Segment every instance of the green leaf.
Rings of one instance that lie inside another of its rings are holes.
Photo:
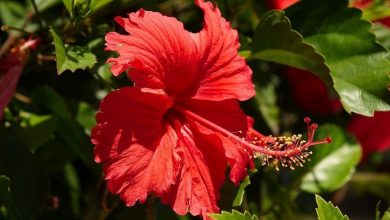
[[[302,37],[299,33],[292,29],[291,24],[289,20],[282,11],[270,11],[263,16],[255,32],[253,39],[253,53],[252,58],[270,61],[307,70],[317,74],[325,81],[329,84],[331,83],[331,79],[329,75],[329,70],[325,63],[324,58],[314,50],[314,48],[304,42]]]
[[[345,215],[342,214],[340,210],[336,207],[335,208],[331,202],[327,202],[322,198],[318,195],[315,195],[318,208],[316,208],[316,209],[318,220],[348,220],[349,218]]]
[[[277,104],[276,88],[278,81],[274,76],[270,74],[263,73],[261,74],[256,74],[254,77],[256,95],[254,98],[254,105],[257,107],[266,123],[271,130],[274,134],[278,134],[280,130],[279,124],[280,122],[280,110]]]
[[[90,14],[92,14],[96,11],[110,3],[114,1],[112,0],[91,0],[90,5],[90,12],[91,10]]]
[[[96,63],[96,56],[92,53],[88,51],[87,47],[65,45],[59,36],[52,27],[50,31],[53,37],[53,41],[55,48],[55,53],[57,65],[57,72],[59,75],[65,71],[65,70],[69,70],[73,72],[79,69],[83,69],[84,71],[87,67],[92,68]]]
[[[212,219],[217,220],[258,220],[258,219],[255,215],[251,215],[249,212],[245,211],[245,213],[241,213],[235,210],[232,210],[231,214],[230,212],[222,211],[221,214],[211,214],[209,215]]]
[[[65,7],[69,13],[71,18],[73,18],[74,14],[73,16],[74,12],[73,14],[73,0],[62,0],[63,3]]]
[[[245,177],[245,178],[241,183],[239,187],[238,191],[234,200],[233,201],[233,206],[241,206],[245,193],[245,188],[249,185],[251,184],[249,175]]]
[[[19,215],[15,207],[13,199],[11,194],[10,187],[10,180],[7,176],[3,175],[0,175],[0,202],[5,204],[5,205],[10,216],[10,219],[20,219]]]
[[[90,140],[89,136],[85,135],[83,128],[79,124],[72,120],[63,120],[59,119],[58,122],[58,127],[56,131],[56,135],[61,139],[69,146],[71,147],[76,154],[84,163],[89,169],[95,173],[93,174],[99,175],[100,170],[96,164],[93,159],[93,146]]]
[[[372,30],[376,36],[377,40],[384,46],[388,49],[390,50],[390,31],[389,27],[383,25],[379,23],[375,23],[373,26]]]
[[[27,12],[25,7],[20,3],[16,1],[12,0],[1,0],[0,3],[0,14],[1,24],[21,28],[23,24],[23,19]]]
[[[60,3],[62,1],[60,0],[34,0],[36,4],[39,11],[42,12]]]
[[[311,158],[311,161],[306,164],[306,168],[310,171],[304,175],[300,186],[302,190],[313,193],[326,192],[336,190],[350,180],[360,159],[361,154],[361,150],[359,145],[347,135],[343,129],[335,125],[326,124],[320,127],[317,132],[315,139],[321,139],[327,136],[332,137],[333,142],[330,144],[317,146],[313,148],[313,154]]]
[[[74,152],[91,170],[95,172],[95,174],[99,173],[97,167],[92,158],[93,152],[93,147],[88,136],[84,132],[83,128],[71,115],[63,97],[58,94],[55,90],[47,86],[43,86],[45,87],[40,87],[33,91],[32,98],[34,104],[42,111],[46,114],[51,114],[56,116],[56,128],[55,135],[67,144]]]
[[[385,212],[382,217],[381,220],[390,220],[390,206]]]
[[[38,115],[33,113],[21,111],[19,116],[20,120],[20,124],[16,124],[13,127],[18,135],[25,144],[29,147],[31,151],[35,151],[44,144],[51,138],[56,127],[56,122],[54,118],[50,115]]]
[[[333,80],[334,86],[340,97],[345,110],[350,113],[353,112],[364,115],[372,116],[375,111],[386,111],[390,110],[390,94],[387,88],[390,82],[390,63],[387,59],[388,53],[381,45],[377,43],[375,37],[370,30],[371,25],[368,21],[361,19],[362,15],[360,10],[352,8],[348,8],[348,0],[331,0],[325,1],[303,0],[293,6],[288,8],[286,12],[292,23],[294,29],[299,31],[304,37],[305,42],[310,44],[320,53],[325,57],[325,62],[328,66]]]

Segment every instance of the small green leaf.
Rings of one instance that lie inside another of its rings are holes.
[[[114,1],[112,0],[91,0],[90,5],[90,12],[91,10],[90,14],[92,14],[96,11]]]
[[[315,195],[318,208],[316,208],[316,209],[318,220],[348,220],[349,218],[345,215],[342,214],[341,211],[330,202],[327,202],[322,198],[318,195]]]
[[[233,206],[241,206],[245,193],[245,188],[249,185],[251,184],[249,175],[245,177],[245,178],[241,183],[239,187],[238,191],[234,200],[233,201]]]
[[[307,70],[317,74],[325,81],[331,84],[331,79],[329,75],[329,70],[325,63],[324,58],[314,50],[314,48],[304,42],[302,37],[299,33],[292,29],[291,24],[289,20],[282,11],[270,11],[263,16],[255,32],[253,39],[253,53],[252,58],[260,59],[274,62]]]
[[[382,217],[381,220],[390,220],[390,206],[385,212]]]
[[[23,142],[29,147],[32,152],[36,151],[39,147],[46,143],[51,137],[56,127],[56,122],[54,118],[50,115],[39,115],[29,112],[21,111],[19,116],[20,120],[20,124],[15,124],[14,128],[16,132]]]
[[[217,220],[258,220],[257,216],[253,215],[252,216],[249,212],[245,211],[245,213],[241,213],[235,210],[232,210],[231,214],[230,212],[222,211],[221,214],[211,214],[209,215],[212,219]]]
[[[69,70],[73,72],[79,69],[83,69],[84,71],[87,67],[92,68],[96,63],[96,56],[92,53],[88,51],[87,47],[65,45],[59,36],[52,27],[50,31],[53,37],[53,41],[55,48],[55,53],[57,65],[57,72],[59,75],[65,71],[65,70]]]
[[[301,184],[301,189],[308,192],[315,193],[326,192],[336,190],[350,180],[360,159],[361,153],[360,146],[353,140],[339,127],[335,125],[331,125],[327,124],[320,127],[317,132],[315,139],[321,139],[327,136],[332,137],[333,142],[330,144],[318,146],[313,148],[313,154],[311,158],[311,161],[306,164],[306,169],[309,169],[309,172],[303,176]]]
[[[36,4],[39,11],[42,12],[60,3],[62,1],[60,0],[34,0]]]
[[[10,187],[10,181],[8,177],[4,175],[0,175],[0,202],[5,204],[5,205],[10,216],[10,219],[19,219],[19,215],[15,207],[15,205],[11,194]]]
[[[313,46],[317,52],[321,53],[325,58],[325,62],[329,68],[333,80],[334,86],[340,97],[345,110],[350,113],[353,112],[371,117],[375,111],[390,111],[390,94],[387,88],[390,82],[390,63],[388,59],[388,51],[376,42],[375,35],[370,31],[371,25],[368,21],[362,19],[362,12],[354,8],[348,8],[348,0],[334,0],[320,1],[304,0],[285,10],[290,19],[294,29],[299,31],[304,37],[305,42]]]
[[[73,16],[73,0],[62,0],[63,3],[65,7],[69,13],[71,18],[73,18],[74,14]]]

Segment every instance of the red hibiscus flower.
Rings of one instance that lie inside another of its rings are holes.
[[[284,73],[290,83],[292,90],[292,96],[295,102],[298,106],[308,114],[319,115],[326,115],[339,112],[343,109],[340,101],[338,97],[331,97],[323,81],[317,76],[307,71],[290,67],[285,70]]]
[[[114,76],[126,71],[134,83],[134,87],[125,87],[112,92],[101,102],[99,112],[96,117],[97,124],[92,133],[92,141],[95,146],[95,161],[103,164],[103,168],[110,192],[119,194],[128,206],[132,206],[138,201],[143,203],[150,194],[161,198],[162,202],[171,206],[175,212],[182,215],[189,212],[193,215],[201,215],[206,219],[207,213],[218,212],[219,189],[225,180],[226,164],[230,165],[230,179],[237,185],[247,174],[247,168],[253,166],[252,156],[270,155],[262,159],[264,163],[274,163],[278,161],[284,166],[291,166],[301,163],[301,159],[309,154],[305,150],[311,145],[328,141],[328,140],[314,142],[312,138],[316,125],[309,125],[309,142],[301,141],[299,135],[288,138],[277,138],[265,137],[252,129],[250,121],[240,108],[238,101],[250,99],[255,93],[251,78],[252,72],[243,58],[238,55],[237,51],[239,47],[238,34],[221,15],[219,9],[209,2],[197,0],[195,4],[202,9],[204,14],[204,28],[198,33],[191,33],[185,30],[182,23],[171,17],[167,17],[155,12],[140,10],[125,17],[114,18],[129,34],[124,36],[114,32],[106,34],[106,49],[119,52],[120,57],[108,59]]]
[[[375,112],[374,117],[368,117],[360,115],[353,115],[350,121],[348,126],[348,130],[353,133],[362,146],[363,152],[363,160],[367,158],[371,152],[383,152],[390,149],[390,112]]]
[[[283,10],[299,1],[300,0],[267,0],[267,6],[272,9],[274,9]]]
[[[5,108],[11,100],[15,90],[24,66],[24,62],[28,54],[27,49],[35,47],[38,41],[30,39],[26,41],[22,40],[14,47],[10,51],[8,55],[4,58],[0,60],[0,119],[2,118],[3,114]]]

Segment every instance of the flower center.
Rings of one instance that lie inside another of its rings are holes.
[[[302,140],[302,135],[300,134],[289,137],[283,136],[276,137],[270,136],[265,136],[250,127],[246,134],[239,136],[212,122],[189,110],[179,106],[174,106],[175,111],[178,111],[190,119],[196,121],[206,127],[222,134],[246,148],[246,152],[250,153],[250,157],[259,158],[263,165],[269,165],[274,166],[279,171],[279,164],[283,167],[288,167],[292,169],[297,166],[302,166],[308,159],[312,152],[308,151],[309,147],[320,144],[331,143],[331,138],[327,137],[321,140],[314,141],[314,134],[318,126],[315,122],[311,124],[311,119],[307,117],[303,120],[307,125],[307,140]]]

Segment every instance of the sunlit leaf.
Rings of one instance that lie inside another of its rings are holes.
[[[362,14],[360,10],[352,8],[348,8],[348,0],[334,0],[322,1],[304,0],[287,9],[287,14],[290,19],[294,29],[300,32],[304,37],[304,41],[312,46],[325,57],[325,62],[328,66],[333,80],[334,86],[340,97],[345,110],[350,113],[353,112],[364,115],[372,116],[375,111],[385,111],[390,110],[390,94],[387,88],[390,82],[390,63],[387,59],[388,53],[381,45],[376,42],[375,36],[370,30],[371,24],[367,21],[362,19]]]
[[[88,51],[86,47],[77,46],[65,45],[58,34],[57,34],[53,28],[51,28],[50,31],[53,37],[53,41],[55,48],[55,53],[57,65],[57,72],[59,75],[65,71],[65,70],[69,70],[73,72],[77,70],[77,69],[81,69],[85,70],[87,68],[92,68],[95,64],[97,62],[94,54]]]
[[[258,220],[258,219],[255,215],[251,215],[249,212],[245,211],[245,213],[241,213],[235,210],[231,210],[233,211],[231,212],[222,211],[221,214],[211,214],[209,215],[212,219],[217,220]]]
[[[342,214],[341,211],[330,202],[327,202],[322,198],[318,195],[316,195],[316,200],[318,208],[316,208],[316,209],[318,220],[348,220],[349,218],[345,215]]]
[[[307,70],[317,74],[330,85],[331,81],[328,68],[325,64],[324,58],[316,52],[314,48],[308,44],[304,42],[302,36],[296,31],[292,29],[291,24],[289,20],[282,11],[270,11],[263,16],[257,28],[253,38],[253,53],[252,58],[260,59],[274,62]]]
[[[333,142],[330,144],[313,147],[313,154],[310,161],[304,166],[310,171],[305,175],[303,176],[301,184],[301,189],[308,192],[315,193],[326,192],[335,190],[342,186],[351,179],[351,177],[355,170],[355,167],[360,160],[361,152],[360,146],[339,127],[335,125],[323,125],[317,130],[316,139],[321,139],[327,136],[332,137]]]

